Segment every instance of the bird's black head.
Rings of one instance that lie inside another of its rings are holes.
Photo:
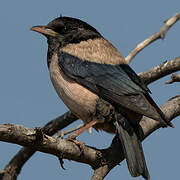
[[[48,40],[52,41],[54,38],[60,43],[61,47],[67,45],[65,44],[74,43],[78,43],[89,39],[93,39],[101,37],[101,34],[94,28],[85,22],[81,21],[81,20],[69,17],[58,17],[49,23],[45,26],[35,26],[30,29],[37,32],[38,32],[44,35],[48,38]]]

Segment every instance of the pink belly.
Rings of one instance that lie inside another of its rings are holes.
[[[52,61],[51,60],[50,69],[50,74],[51,80],[56,91],[59,96],[67,107],[77,116],[85,122],[89,122],[91,120],[89,116],[95,113],[95,107],[98,96],[93,93],[79,84],[77,83],[73,80],[67,77],[60,69],[57,62],[57,58],[55,55]]]

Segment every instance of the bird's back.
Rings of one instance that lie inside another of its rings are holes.
[[[111,64],[115,65],[120,64],[124,64],[126,63],[124,58],[121,54],[110,42],[103,38],[98,38],[96,39],[90,39],[86,41],[81,41],[80,43],[76,44],[69,44],[62,48],[61,47],[61,51],[65,52],[71,55],[79,58],[82,60],[99,63],[106,64]]]

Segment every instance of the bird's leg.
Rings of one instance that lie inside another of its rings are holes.
[[[98,123],[97,122],[96,120],[92,120],[92,121],[82,127],[78,130],[73,133],[72,135],[68,136],[68,139],[72,140],[73,139],[77,139],[75,138],[89,128]]]
[[[78,130],[83,127],[84,127],[84,124],[79,124],[77,127],[70,129],[64,132],[65,131],[58,131],[57,134],[57,138],[60,138],[58,137],[63,138],[64,138],[65,135],[69,134]]]
[[[67,140],[69,140],[75,143],[79,148],[82,153],[83,148],[84,150],[85,144],[84,143],[76,139],[76,137],[82,133],[86,130],[91,127],[97,123],[97,121],[93,120],[92,121],[87,124],[86,124],[78,130],[73,133],[72,135],[68,136]]]

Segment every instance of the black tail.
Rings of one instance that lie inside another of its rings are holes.
[[[130,125],[126,119],[122,116],[120,116],[114,124],[117,130],[118,135],[122,145],[125,158],[127,162],[128,168],[131,175],[131,176],[136,177],[141,175],[145,178],[143,179],[149,180],[150,178],[150,176],[147,168],[143,151],[142,146],[140,140],[137,135],[134,129]]]

